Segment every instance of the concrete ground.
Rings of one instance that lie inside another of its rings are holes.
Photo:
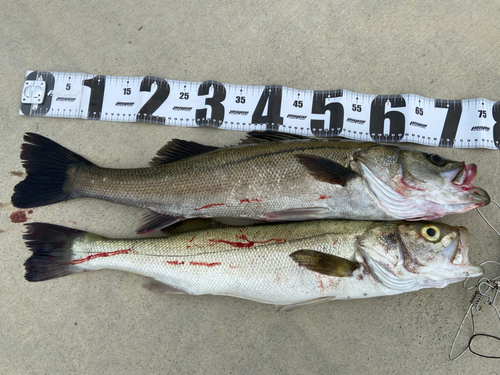
[[[343,89],[372,94],[414,93],[434,98],[457,99],[482,97],[500,101],[500,3],[493,1],[360,1],[188,1],[3,1],[0,13],[0,143],[3,159],[1,170],[0,354],[0,374],[224,373],[371,373],[498,374],[499,362],[467,354],[456,363],[448,360],[448,351],[471,295],[460,284],[384,298],[332,302],[279,314],[274,307],[229,297],[159,295],[142,288],[142,276],[112,271],[80,274],[41,283],[29,283],[25,280],[23,263],[30,254],[22,242],[23,225],[8,218],[16,210],[9,201],[14,187],[23,177],[19,154],[23,133],[29,131],[48,136],[100,165],[111,167],[143,167],[162,145],[174,137],[216,145],[235,144],[244,133],[203,128],[183,128],[136,123],[132,124],[18,116],[18,110],[24,76],[27,69],[93,73],[123,76],[146,75],[190,81],[216,80],[236,84],[277,84],[306,89]],[[37,208],[27,215],[28,222],[51,222],[114,237],[133,237],[140,209],[88,199]],[[476,185],[485,188],[493,198],[500,198],[500,156],[499,151],[435,149],[413,146],[479,165]],[[471,233],[471,261],[500,260],[499,239],[474,211],[447,218],[445,222],[467,226]],[[491,205],[483,210],[500,228],[499,212]],[[500,322],[492,320],[482,328],[498,334]]]

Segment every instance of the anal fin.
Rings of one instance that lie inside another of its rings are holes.
[[[309,207],[305,208],[293,209],[281,211],[277,211],[265,214],[265,221],[292,221],[311,220],[325,218],[327,217],[330,210],[326,208],[322,207]]]
[[[156,212],[149,209],[146,209],[140,213],[141,221],[141,226],[135,231],[139,234],[143,234],[148,233],[162,229],[167,227],[183,219],[182,217],[178,216],[167,215]]]
[[[175,288],[171,286],[161,282],[153,278],[147,277],[146,282],[143,286],[144,287],[149,290],[155,292],[169,294],[188,294],[188,293],[180,289]]]

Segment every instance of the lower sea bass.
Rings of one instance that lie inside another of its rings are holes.
[[[28,224],[24,238],[33,255],[25,262],[27,281],[43,281],[83,271],[111,269],[133,272],[150,278],[147,287],[152,290],[170,293],[209,294],[230,296],[289,307],[335,299],[360,298],[391,295],[427,288],[441,288],[469,277],[481,276],[483,272],[481,267],[471,265],[468,260],[469,238],[466,228],[428,222],[384,222],[319,220],[315,221],[196,231],[179,234],[163,238],[135,239],[110,239],[78,230],[42,223]]]
[[[26,179],[16,186],[12,201],[16,207],[25,208],[40,206],[75,198],[89,197],[146,208],[139,233],[161,229],[181,220],[197,217],[241,217],[271,221],[294,221],[314,219],[392,220],[413,220],[438,218],[451,213],[461,213],[488,204],[490,199],[485,191],[472,185],[477,172],[476,166],[445,159],[437,155],[372,143],[361,143],[328,139],[308,138],[272,132],[252,132],[242,145],[220,148],[174,139],[159,151],[150,168],[130,169],[111,169],[98,167],[79,155],[40,135],[29,133],[25,135],[21,156],[28,175]]]

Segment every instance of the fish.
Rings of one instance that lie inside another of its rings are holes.
[[[490,203],[490,198],[486,191],[472,185],[477,173],[476,165],[446,159],[440,156],[398,147],[367,142],[362,143],[335,139],[310,138],[288,134],[255,131],[250,133],[241,144],[230,147],[218,147],[203,145],[195,142],[173,139],[160,149],[148,168],[126,169],[102,168],[51,140],[38,134],[25,133],[21,154],[22,163],[28,176],[15,187],[11,201],[16,208],[38,207],[77,198],[88,197],[144,208],[138,233],[152,232],[186,219],[230,217],[279,222],[321,219],[380,220],[432,220],[448,214],[465,212]]]
[[[388,222],[317,220],[311,221],[210,229],[189,232],[158,238],[110,239],[99,235],[47,223],[29,223],[23,236],[27,247],[33,253],[25,263],[25,278],[31,282],[45,281],[80,272],[110,269],[135,273],[148,277],[145,287],[153,291],[170,294],[213,295],[231,296],[267,304],[273,304],[287,309],[337,299],[354,299],[393,295],[428,288],[443,288],[452,283],[484,274],[481,267],[470,264],[468,258],[470,243],[467,229],[434,222]]]

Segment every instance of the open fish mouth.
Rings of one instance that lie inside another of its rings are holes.
[[[468,258],[470,245],[470,236],[467,229],[464,227],[459,227],[458,230],[459,232],[457,238],[449,245],[445,249],[441,251],[441,255],[448,261],[452,264],[456,266],[462,267],[467,274],[467,276],[471,276],[473,277],[482,275],[484,271],[481,267],[471,265]]]
[[[466,190],[473,188],[472,183],[475,178],[477,174],[477,167],[474,163],[467,166],[464,162],[461,168],[455,177],[452,181],[455,185],[459,186]]]

